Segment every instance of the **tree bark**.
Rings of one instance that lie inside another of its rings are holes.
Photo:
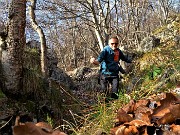
[[[1,63],[1,74],[3,75],[4,79],[1,78],[1,83],[0,81],[2,91],[8,96],[14,98],[19,98],[15,96],[18,96],[22,89],[23,83],[22,85],[23,71],[23,56],[25,41],[25,28],[26,20],[25,22],[26,14],[26,0],[12,0],[11,5],[10,3],[9,18],[8,33],[6,41],[6,48],[3,48],[2,52]]]
[[[31,0],[31,6],[29,6],[29,10],[30,18],[32,25],[33,29],[38,33],[40,39],[41,47],[41,71],[44,78],[46,79],[48,76],[47,60],[47,54],[46,39],[44,33],[41,27],[39,26],[38,25],[35,19],[35,15],[34,10],[36,7],[36,0]]]

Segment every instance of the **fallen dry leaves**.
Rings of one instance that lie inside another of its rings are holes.
[[[16,119],[15,126],[13,128],[13,135],[66,135],[65,133],[60,131],[61,130],[53,130],[51,126],[47,123],[43,122],[36,123],[36,124],[32,122],[28,122],[22,123],[19,122],[20,117],[17,117]]]
[[[149,99],[137,100],[139,101],[132,100],[126,105],[118,110],[114,128],[111,129],[110,132],[111,135],[180,135],[180,105],[180,99],[177,97],[172,93],[163,93],[159,96],[157,96]]]

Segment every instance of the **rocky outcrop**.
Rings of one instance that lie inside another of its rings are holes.
[[[151,37],[147,37],[143,39],[138,47],[138,51],[143,52],[148,52],[153,50],[153,48],[158,47],[156,46],[160,45],[160,38],[158,38],[154,36],[149,36]]]
[[[54,81],[55,81],[60,84],[62,84],[62,85],[67,87],[69,89],[74,89],[74,84],[70,76],[63,70],[57,67],[58,61],[58,59],[55,52],[53,52],[53,49],[49,48],[51,49],[47,49],[47,59],[49,74],[49,78]],[[32,40],[27,43],[27,47],[30,48],[36,49],[38,54],[39,52],[40,54],[40,42],[36,41],[37,40]]]
[[[51,69],[50,79],[64,86],[65,86],[70,90],[74,89],[75,87],[73,82],[71,78],[61,69],[57,67],[55,67]]]

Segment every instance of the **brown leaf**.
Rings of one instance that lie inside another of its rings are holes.
[[[150,115],[152,123],[153,122],[154,123],[158,120],[160,119],[166,114],[170,112],[169,108],[164,108],[162,109],[158,110],[160,111],[156,111],[156,115],[154,112],[152,115]]]
[[[143,100],[139,100],[135,103],[134,110],[138,110],[136,109],[141,106],[148,107],[150,103],[150,100],[148,99],[141,99]]]
[[[124,131],[124,135],[132,135],[130,134],[134,135],[138,135],[139,133],[139,131],[138,131],[136,126],[128,126],[130,127],[126,127]]]
[[[28,122],[24,123],[24,125],[20,125],[16,126],[13,127],[13,135],[37,135],[41,134],[42,131],[40,127],[37,128],[37,126],[35,126],[35,124],[31,122]],[[41,135],[47,135],[45,134],[47,133],[43,134]]]
[[[110,129],[110,135],[123,135],[124,133],[124,131],[126,127],[127,126],[121,125],[120,126],[113,128]]]
[[[156,101],[157,102],[165,98],[166,97],[166,93],[162,93],[158,94],[154,94],[148,97],[150,98],[147,99],[150,99],[152,101]]]
[[[66,135],[65,133],[61,132],[58,130],[53,131],[51,126],[49,124],[42,122],[35,124],[31,122],[27,122],[23,123],[23,125],[17,125],[13,127],[13,135]]]
[[[130,121],[132,122],[126,123],[123,125],[127,124],[132,125],[138,127],[144,126],[148,125],[148,123],[144,121],[140,120],[136,120],[138,119],[134,120]]]
[[[157,120],[157,124],[164,124],[171,123],[177,119],[175,118],[179,118],[180,116],[180,104],[174,104],[179,100],[175,97],[174,96],[174,95],[167,93],[167,97],[161,101],[161,106],[160,106],[156,109],[154,109],[154,111],[152,115],[151,114],[152,122],[156,122]]]
[[[164,99],[160,100],[160,106],[158,107],[154,110],[154,114],[165,108],[170,106],[170,104],[176,101],[178,101],[178,99],[171,93],[166,93],[166,97]]]
[[[170,109],[169,108],[171,104],[179,100],[171,93],[166,93],[166,97],[162,100],[160,102],[161,105],[154,109],[153,113],[150,117],[152,118],[152,122],[156,122],[158,119],[162,118],[165,114],[170,112]]]
[[[178,98],[171,93],[166,93],[166,97],[162,100],[160,101],[161,105],[161,106],[166,107],[167,107],[172,103],[179,100],[178,99]]]
[[[170,111],[176,119],[179,118],[180,118],[180,104],[179,103],[177,104],[171,104],[169,108],[170,110]]]
[[[138,131],[139,132],[136,127],[137,126],[133,126],[125,125],[127,126],[122,125],[121,126],[114,128],[113,127],[110,131],[110,135],[132,135],[130,134],[134,135],[138,135]]]
[[[126,122],[129,122],[134,119],[122,109],[119,109],[117,113],[116,124],[122,124]]]
[[[178,135],[180,134],[180,125],[178,125],[172,124],[170,127],[172,131],[173,132]]]
[[[132,121],[128,123],[123,124],[126,125],[135,126],[138,131],[139,134],[143,135],[147,135],[147,126],[150,125],[150,124],[144,121],[140,120],[136,120],[138,119]]]
[[[135,112],[135,115],[139,113],[147,113],[147,111],[149,115],[153,113],[153,110],[152,109],[145,106],[140,106],[135,110],[134,114]]]
[[[134,112],[134,108],[136,103],[135,100],[129,100],[131,101],[122,108],[126,113],[133,113]]]
[[[147,111],[149,112],[147,112],[143,113],[145,112],[136,113],[135,115],[135,119],[137,119],[141,120],[145,122],[149,125],[151,124],[151,118],[149,117],[151,113],[152,112]]]
[[[35,124],[38,128],[39,127],[44,130],[48,132],[52,132],[52,130],[53,130],[51,125],[47,123],[43,122],[40,122]]]
[[[170,124],[174,122],[175,120],[175,118],[172,113],[168,112],[170,113],[163,114],[165,115],[156,121],[156,122],[158,125],[165,124]]]

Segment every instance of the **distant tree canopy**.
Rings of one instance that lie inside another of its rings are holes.
[[[155,29],[158,26],[168,23],[168,18],[174,14],[179,12],[179,7],[178,0],[120,0],[65,0],[47,0],[43,1],[41,0],[37,0],[35,9],[36,21],[39,27],[41,27],[44,32],[46,38],[47,46],[53,48],[57,54],[59,59],[59,66],[66,70],[71,70],[81,65],[88,65],[88,58],[91,54],[97,56],[102,49],[107,43],[109,35],[113,34],[117,34],[120,38],[121,44],[130,50],[136,50],[139,46],[140,42],[146,37],[152,34],[151,31]],[[4,25],[7,23],[8,19],[7,15],[10,4],[6,1],[2,0],[0,8],[1,11],[0,16],[1,20],[0,24]],[[32,40],[39,40],[38,34],[32,29],[29,17],[26,17],[26,33],[27,41]],[[27,1],[26,5],[28,6],[31,5],[31,1]]]

